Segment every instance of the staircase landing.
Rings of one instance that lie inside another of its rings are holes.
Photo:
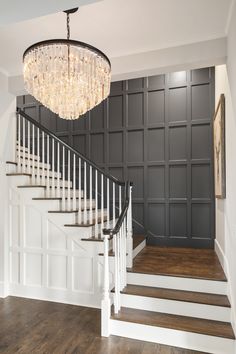
[[[132,268],[127,271],[135,273],[151,274],[169,276],[191,278],[212,280],[221,281],[227,281],[226,277],[214,250],[208,249],[173,248],[168,247],[146,246],[134,259]]]

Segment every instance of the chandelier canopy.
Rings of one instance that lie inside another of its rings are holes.
[[[78,9],[65,11],[67,15],[67,39],[55,39],[39,42],[29,47],[23,55],[24,79],[26,90],[40,102],[45,106],[62,118],[71,120],[76,119],[103,101],[109,94],[110,90],[111,68],[110,62],[106,55],[96,48],[88,44],[70,39],[69,15]]]

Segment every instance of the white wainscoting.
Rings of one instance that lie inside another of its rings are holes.
[[[101,299],[103,278],[103,257],[99,257],[98,253],[103,252],[103,242],[82,242],[80,238],[89,237],[91,232],[91,228],[65,228],[63,220],[64,214],[50,214],[48,210],[54,210],[58,209],[59,201],[51,201],[50,208],[48,208],[48,202],[38,201],[32,200],[32,188],[21,189],[17,188],[16,176],[12,181],[9,194],[10,204],[9,208],[10,240],[10,255],[9,294],[12,295],[66,303],[95,307],[100,307],[101,303]],[[35,197],[35,191],[33,193]]]

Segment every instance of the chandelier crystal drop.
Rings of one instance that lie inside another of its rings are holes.
[[[68,34],[67,39],[61,39],[49,40],[37,43],[30,47],[26,50],[23,57],[24,70],[24,80],[27,91],[46,107],[64,119],[73,120],[84,114],[103,101],[108,96],[110,91],[111,67],[109,60],[101,51],[85,43],[69,39],[69,17],[70,11],[67,12],[67,24]]]

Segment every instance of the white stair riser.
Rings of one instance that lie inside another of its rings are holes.
[[[148,297],[131,295],[125,294],[121,294],[121,306],[126,307],[150,311],[154,311],[158,312],[178,315],[182,316],[186,316],[199,318],[213,320],[226,322],[230,322],[230,318],[231,314],[230,309],[225,307],[208,305],[196,303],[192,303],[183,301],[179,301],[164,299],[160,299]]]
[[[21,175],[17,176],[17,175],[15,176],[9,176],[13,179],[14,177],[16,185],[23,185],[21,186],[28,185],[41,185],[45,186],[47,185],[51,186],[53,185],[53,181],[50,177],[48,182],[48,178],[44,178],[44,180],[41,178],[34,178],[30,176],[25,175]],[[70,187],[72,187],[72,182],[64,181],[65,188],[66,186],[67,188],[70,184]],[[58,181],[56,178],[54,181],[55,190],[56,188],[57,190],[57,185]],[[59,180],[59,185],[61,188],[63,185],[63,181],[61,180]],[[71,190],[71,195],[72,197],[73,190]]]
[[[40,161],[40,156],[35,155],[31,154],[28,155],[28,153],[25,153],[25,161],[28,161],[29,156],[31,158],[29,159],[36,161],[37,164],[37,161]],[[23,152],[20,152],[20,155],[17,151],[16,157],[18,161],[19,156],[22,161],[23,159]]]
[[[59,224],[71,224],[78,223],[79,221],[79,217],[78,213],[48,213],[50,214],[50,218],[55,222]],[[84,211],[81,211],[81,222],[84,223],[90,223],[90,214],[89,210],[87,210],[87,214],[86,216]],[[92,219],[96,218],[95,217],[95,213],[93,210],[92,215]],[[98,214],[98,218],[101,214],[101,211],[99,209]],[[106,211],[104,211],[104,218],[107,214]],[[83,218],[86,217],[85,219]]]
[[[235,354],[235,341],[229,339],[183,331],[176,330],[146,325],[110,319],[110,334],[128,338],[156,343],[199,351],[215,354]]]
[[[46,172],[47,169],[51,169],[51,165],[46,163],[38,162],[40,163],[36,162],[34,164],[34,170],[36,170],[39,166],[40,170],[42,168],[44,168]],[[22,159],[20,160],[21,166],[21,170],[25,171],[23,172],[27,171],[28,167],[29,164],[31,168],[33,165],[33,161],[31,160],[27,161],[29,160],[26,160],[24,166],[23,168],[23,163]]]
[[[226,295],[227,293],[227,282],[220,281],[216,281],[201,279],[188,278],[168,276],[156,275],[144,274],[127,272],[127,280],[128,284],[145,286],[166,288],[171,289],[201,292]]]

